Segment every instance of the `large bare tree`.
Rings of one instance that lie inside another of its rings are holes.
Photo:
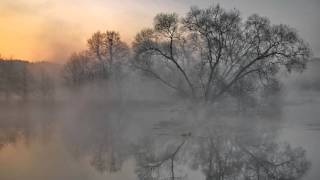
[[[247,18],[247,20],[242,20],[238,10],[234,10],[228,11],[217,5],[204,9],[200,9],[196,7],[192,7],[185,17],[179,19],[177,14],[160,14],[155,17],[154,22],[154,27],[150,29],[145,29],[138,33],[133,44],[136,62],[137,67],[176,91],[190,97],[207,101],[215,101],[220,97],[229,93],[235,85],[248,84],[243,82],[256,82],[252,84],[256,87],[267,84],[276,74],[281,69],[285,69],[289,71],[293,69],[303,69],[311,53],[307,44],[303,42],[294,29],[282,24],[276,25],[271,24],[268,18],[254,14]]]

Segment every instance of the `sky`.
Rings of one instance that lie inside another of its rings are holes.
[[[123,40],[130,44],[134,38],[135,34],[144,28],[152,26],[153,19],[156,14],[162,12],[175,12],[182,16],[189,10],[191,6],[207,7],[214,3],[218,3],[226,9],[231,9],[235,8],[239,9],[244,18],[254,13],[269,17],[273,23],[277,24],[282,23],[287,24],[296,29],[299,33],[301,37],[307,41],[312,49],[315,56],[320,57],[320,0],[209,0],[0,0],[0,54],[5,58],[23,59],[33,61],[52,61],[60,63],[65,62],[72,52],[79,51],[86,48],[86,41],[94,31],[99,31],[112,30],[119,31]]]

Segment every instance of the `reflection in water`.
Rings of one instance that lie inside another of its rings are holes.
[[[265,118],[256,116],[250,118],[245,115],[230,115],[226,116],[216,115],[214,111],[198,117],[200,110],[184,106],[179,107],[160,104],[153,106],[139,106],[121,105],[117,107],[99,104],[95,105],[84,103],[75,108],[58,105],[50,105],[50,111],[46,105],[28,105],[27,114],[9,112],[17,117],[8,117],[3,115],[1,137],[2,150],[0,154],[1,179],[71,179],[131,179],[135,177],[140,180],[189,179],[224,180],[276,179],[280,180],[289,179],[300,179],[312,165],[307,161],[305,151],[302,147],[292,148],[288,143],[278,142],[278,129]],[[15,126],[25,121],[25,126]],[[59,119],[68,117],[68,119]]]
[[[231,127],[219,124],[213,124],[210,128],[201,130],[196,136],[190,133],[183,135],[174,142],[170,138],[171,143],[157,142],[159,139],[148,140],[146,144],[142,143],[136,156],[138,164],[137,173],[140,179],[183,179],[188,176],[188,171],[184,171],[180,168],[187,165],[194,170],[201,170],[206,180],[221,179],[299,179],[304,175],[310,166],[310,164],[305,157],[305,151],[301,148],[293,148],[288,144],[277,143],[272,134],[249,131],[244,131],[237,127]],[[153,144],[161,144],[162,147],[157,147]]]

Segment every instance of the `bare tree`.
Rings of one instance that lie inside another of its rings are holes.
[[[0,89],[5,95],[7,100],[8,99],[9,99],[11,95],[20,96],[23,100],[27,100],[29,96],[32,92],[34,89],[34,78],[31,72],[30,67],[30,63],[24,61],[18,60],[2,60],[0,63],[0,76],[1,74],[0,81]]]
[[[78,86],[86,82],[92,78],[93,78],[93,72],[92,63],[88,55],[84,52],[82,53],[76,53],[71,56],[69,61],[65,64],[63,71],[63,76],[66,82],[70,85],[74,86]]]
[[[208,101],[215,101],[220,97],[228,93],[233,86],[242,79],[253,78],[258,82],[256,86],[264,84],[283,67],[290,71],[293,69],[303,69],[311,53],[307,45],[300,39],[295,30],[283,24],[277,25],[272,25],[268,19],[255,14],[249,17],[246,21],[242,21],[238,10],[226,11],[218,5],[203,9],[193,7],[181,21],[176,14],[160,14],[155,17],[153,29],[145,29],[138,34],[133,45],[136,56],[136,66],[159,80],[167,86],[191,97]]]
[[[90,39],[88,39],[88,45],[89,51],[94,57],[96,59],[99,61],[102,68],[102,73],[103,77],[107,77],[108,74],[112,71],[114,64],[121,63],[125,61],[129,58],[129,48],[127,44],[120,39],[120,35],[118,32],[112,31],[106,31],[105,33],[101,33],[99,30],[98,32],[94,33]]]
[[[188,75],[187,70],[183,66],[183,55],[179,46],[180,45],[180,41],[179,22],[177,14],[173,13],[174,14],[160,14],[155,17],[154,24],[154,29],[146,29],[140,32],[136,37],[135,41],[133,45],[136,55],[137,62],[136,67],[150,74],[154,77],[158,79],[166,85],[172,88],[185,94],[189,94],[194,95],[194,88],[192,83]],[[166,73],[171,77],[164,77]],[[176,79],[175,76],[179,76]]]
[[[52,98],[54,94],[54,88],[55,88],[53,76],[52,78],[47,71],[42,68],[39,73],[37,78],[37,85],[38,91],[40,94],[42,98],[47,99],[52,99]]]

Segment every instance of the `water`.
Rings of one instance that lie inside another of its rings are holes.
[[[294,161],[305,163],[309,160],[312,164],[302,179],[309,180],[317,179],[319,175],[320,158],[318,154],[320,133],[319,111],[320,107],[320,93],[316,91],[297,91],[289,90],[288,85],[284,101],[281,117],[273,118],[250,117],[234,114],[223,115],[193,108],[187,105],[164,102],[144,102],[139,101],[119,103],[112,102],[107,104],[103,101],[92,101],[88,98],[51,103],[34,103],[30,104],[10,103],[1,105],[0,158],[0,180],[54,180],[58,179],[79,180],[117,180],[136,179],[144,177],[150,177],[162,179],[170,179],[171,175],[172,159],[174,164],[174,173],[175,179],[204,179],[209,176],[217,176],[218,160],[222,162],[221,166],[228,170],[223,171],[225,178],[235,177],[239,178],[257,173],[255,167],[261,166],[260,172],[263,177],[264,168],[272,169],[271,164],[262,161],[267,159],[277,164],[286,162],[286,158],[293,154],[298,158]],[[295,168],[304,168],[293,164],[287,166],[291,171],[280,169],[280,173],[292,175]],[[214,161],[210,171],[208,158]],[[289,144],[293,148],[286,149],[285,143]],[[238,167],[247,167],[243,173]]]
[[[307,157],[312,163],[311,169],[307,175],[304,179],[309,180],[313,180],[318,179],[319,175],[320,163],[319,148],[320,150],[320,119],[319,115],[320,105],[320,92],[296,92],[287,96],[289,96],[288,98],[291,103],[290,103],[284,107],[284,113],[283,117],[284,123],[280,138],[289,141],[292,145],[297,146],[302,146],[307,152]]]

